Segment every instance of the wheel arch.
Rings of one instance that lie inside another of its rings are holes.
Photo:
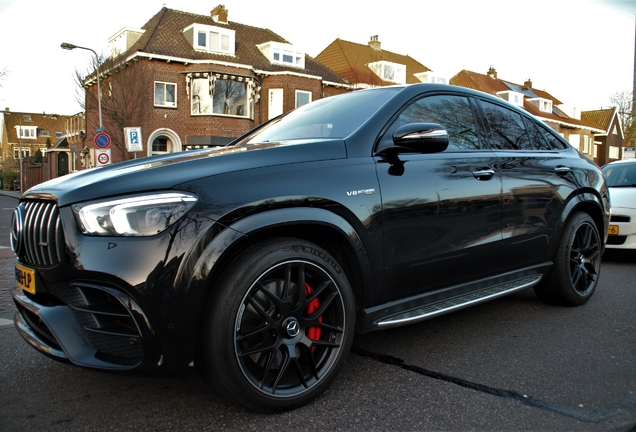
[[[373,280],[380,280],[371,276],[380,266],[370,264],[374,257],[369,257],[361,236],[346,219],[328,210],[317,208],[282,208],[251,215],[237,221],[226,228],[209,243],[198,259],[194,273],[197,277],[191,283],[201,284],[195,289],[204,291],[206,299],[213,290],[215,282],[234,259],[249,247],[264,240],[275,238],[297,238],[311,242],[329,252],[343,269],[351,286],[355,300],[357,315],[363,310],[365,304],[371,300]]]
[[[589,215],[594,222],[599,234],[603,239],[607,239],[607,227],[609,220],[609,213],[603,209],[607,208],[604,200],[593,193],[586,192],[582,194],[578,195],[577,199],[571,200],[569,204],[566,208],[561,219],[558,234],[559,239],[567,222],[576,212],[583,212]],[[552,248],[551,257],[556,250],[556,246]]]

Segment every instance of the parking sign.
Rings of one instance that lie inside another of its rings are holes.
[[[141,132],[141,127],[128,127],[124,128],[127,150],[130,152],[139,152],[143,151],[143,144]]]

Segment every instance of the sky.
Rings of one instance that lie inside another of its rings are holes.
[[[516,83],[532,80],[534,88],[547,91],[562,102],[586,111],[610,106],[610,97],[617,92],[633,90],[636,0],[393,0],[389,2],[376,0],[322,0],[318,2],[301,2],[297,0],[119,0],[97,3],[83,0],[0,0],[0,70],[8,72],[0,82],[0,109],[8,107],[15,112],[74,114],[82,110],[76,99],[75,69],[86,70],[94,54],[85,50],[62,50],[59,45],[64,42],[90,48],[99,53],[108,53],[108,39],[124,27],[140,28],[164,6],[189,13],[208,15],[215,6],[222,3],[229,10],[229,21],[270,29],[314,58],[337,38],[365,45],[376,34],[384,50],[410,56],[436,73],[450,78],[463,69],[485,74],[491,65],[497,70],[499,78]]]

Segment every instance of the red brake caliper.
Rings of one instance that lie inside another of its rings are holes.
[[[320,338],[322,329],[317,326],[312,326],[307,329],[307,335],[310,339],[315,340],[319,340]],[[320,306],[320,302],[318,298],[314,298],[307,307],[306,312],[309,316],[310,315],[315,312]],[[309,296],[313,291],[309,284],[305,283],[306,291],[306,295]],[[322,315],[318,319],[319,322],[322,322]],[[316,347],[312,347],[312,351],[315,350]]]

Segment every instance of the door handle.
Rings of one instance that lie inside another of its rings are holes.
[[[482,168],[484,169],[480,169],[473,171],[473,175],[476,179],[481,180],[488,180],[492,178],[494,176],[495,172],[493,169],[489,168]]]
[[[564,166],[558,166],[555,168],[555,172],[559,175],[564,176],[568,174],[572,170],[568,167]]]

